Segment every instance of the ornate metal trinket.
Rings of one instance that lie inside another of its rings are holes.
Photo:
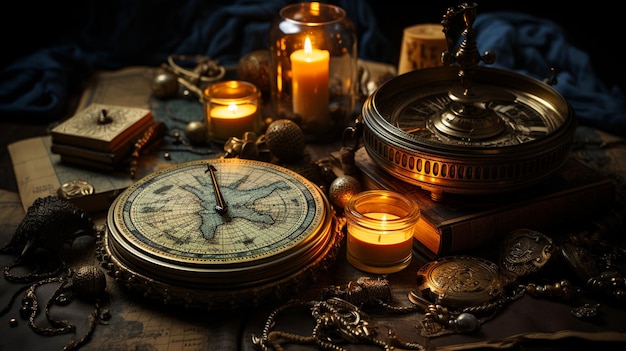
[[[552,239],[541,233],[533,230],[522,228],[513,231],[506,237],[503,246],[502,254],[500,258],[499,263],[502,275],[506,276],[509,283],[515,281],[520,277],[527,276],[535,273],[541,269],[548,261],[551,257],[554,250]]]
[[[433,299],[436,303],[454,307],[466,307],[480,305],[498,297],[502,294],[503,288],[497,264],[481,258],[470,256],[449,256],[428,263],[421,267],[417,273],[418,286],[423,296],[427,296]]]

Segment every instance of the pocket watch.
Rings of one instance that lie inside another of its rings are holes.
[[[429,298],[438,304],[449,306],[455,308],[466,308],[485,304],[494,301],[499,298],[509,298],[503,295],[507,287],[512,285],[522,278],[533,275],[542,269],[549,261],[555,249],[552,239],[538,231],[525,228],[519,228],[508,233],[504,239],[497,264],[489,260],[480,257],[465,255],[446,256],[423,265],[417,272],[417,278],[418,288],[424,298]]]
[[[484,66],[495,62],[495,54],[489,51],[481,56],[476,47],[474,31],[472,27],[476,14],[476,5],[463,4],[457,9],[448,9],[442,22],[449,49],[441,54],[444,67],[414,70],[391,79],[378,88],[364,103],[359,121],[362,125],[364,146],[371,158],[385,171],[396,178],[430,191],[433,200],[441,200],[446,193],[469,194],[503,193],[522,189],[546,179],[563,165],[569,156],[576,125],[574,113],[567,101],[547,83],[510,71]],[[456,41],[447,34],[454,31],[461,17],[464,27],[459,31],[465,37],[455,52],[452,44]]]
[[[417,271],[417,278],[418,288],[422,296],[429,298],[438,304],[456,308],[476,306],[492,301],[501,295],[503,291],[503,286],[498,267],[495,263],[479,257],[460,255],[443,257],[425,264]]]
[[[273,164],[252,160],[232,158],[200,160],[184,163],[151,174],[141,179],[121,193],[110,208],[107,217],[107,230],[100,243],[99,258],[122,286],[169,304],[181,304],[209,309],[235,308],[286,295],[308,282],[317,272],[333,262],[342,232],[326,197],[319,187],[294,171]]]

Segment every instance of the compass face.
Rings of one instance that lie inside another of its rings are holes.
[[[527,143],[546,138],[559,129],[566,122],[568,105],[553,93],[548,86],[532,85],[522,77],[509,75],[504,71],[496,71],[500,77],[488,70],[480,71],[484,80],[477,82],[473,92],[483,100],[476,103],[477,109],[482,109],[494,115],[503,124],[502,131],[488,138],[480,138],[472,135],[472,131],[478,128],[468,128],[467,134],[460,137],[448,135],[444,132],[440,131],[436,124],[441,115],[452,103],[449,94],[452,86],[459,85],[454,69],[444,68],[443,69],[423,70],[416,74],[399,77],[383,86],[376,94],[376,111],[396,134],[404,135],[408,139],[435,146],[484,148],[483,149],[504,147]],[[449,114],[448,120],[444,119],[442,123],[455,123],[453,114]],[[488,118],[473,117],[471,122],[489,121]],[[524,91],[524,84],[528,84],[530,91]]]
[[[182,164],[147,176],[124,191],[109,210],[108,222],[109,230],[108,246],[114,257],[130,269],[156,279],[177,284],[213,284],[222,287],[237,287],[262,283],[286,276],[317,260],[330,241],[331,216],[327,199],[316,185],[294,172],[268,163],[238,159],[212,159]]]
[[[454,138],[438,131],[435,122],[440,114],[451,102],[447,89],[440,91],[433,91],[432,89],[422,96],[414,94],[411,99],[407,99],[405,104],[395,104],[389,105],[391,110],[387,115],[390,123],[406,133],[426,142],[450,145],[460,145],[470,147],[499,147],[520,144],[546,137],[560,126],[563,122],[558,115],[549,109],[539,105],[533,101],[522,95],[516,96],[515,100],[508,103],[498,102],[491,102],[483,105],[485,109],[491,111],[504,122],[504,132],[492,138],[484,139],[467,137],[463,138]]]

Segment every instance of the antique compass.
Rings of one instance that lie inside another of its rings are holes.
[[[445,193],[473,194],[502,193],[521,189],[545,179],[558,170],[568,158],[576,126],[574,114],[568,103],[547,83],[509,71],[479,66],[479,61],[489,65],[495,61],[495,54],[488,51],[482,57],[477,50],[472,26],[476,15],[475,5],[462,4],[457,10],[449,9],[442,22],[448,43],[448,51],[442,53],[442,61],[448,66],[415,70],[393,78],[368,97],[362,108],[363,141],[367,152],[380,167],[391,175],[429,191],[433,200],[440,200]],[[455,40],[448,34],[453,27],[451,23],[461,17],[465,26],[460,35],[465,38],[454,53],[452,49]]]
[[[327,267],[334,258],[341,235],[327,198],[315,184],[293,171],[266,162],[234,159],[213,159],[184,163],[146,176],[120,194],[109,210],[107,218],[107,231],[100,246],[99,256],[121,285],[163,302],[207,309],[235,308],[255,304],[287,294],[304,284],[319,270]]]

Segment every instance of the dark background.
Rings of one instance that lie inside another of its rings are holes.
[[[3,48],[0,57],[0,69],[44,48],[71,40],[85,40],[85,35],[81,31],[88,27],[90,38],[107,38],[108,34],[116,31],[115,10],[128,8],[130,3],[123,0],[98,1],[68,0],[59,2],[47,1],[42,2],[18,1],[5,3],[0,14],[0,44]],[[477,14],[496,11],[517,11],[552,20],[564,28],[567,41],[590,54],[591,63],[599,78],[610,86],[617,85],[626,91],[623,57],[620,53],[623,44],[620,34],[625,30],[617,27],[624,16],[609,0],[598,0],[577,5],[559,1],[531,0],[517,1],[495,0],[478,1]],[[380,46],[379,58],[386,63],[397,65],[403,28],[414,24],[426,22],[440,22],[447,8],[459,6],[460,1],[433,1],[367,0],[375,17],[370,22],[386,37],[387,45]],[[17,191],[14,181],[6,144],[32,136],[45,134],[49,125],[70,115],[74,111],[75,103],[86,80],[84,76],[70,74],[68,80],[72,83],[68,86],[70,97],[65,108],[61,111],[38,121],[20,116],[0,116],[0,174],[2,189]],[[145,14],[144,25],[153,28],[138,45],[174,45],[161,39],[171,37],[167,34],[179,27],[184,33],[183,25],[195,18],[184,18],[174,11],[165,15],[161,9],[192,4],[204,7],[207,11],[232,2],[223,0],[155,0],[145,1],[137,0],[137,4],[155,12]],[[133,57],[130,46],[127,61],[133,64],[142,64],[144,57]],[[145,32],[145,26],[138,26],[128,35],[139,35]],[[359,7],[365,0],[344,0],[355,8]],[[121,43],[104,41],[100,43],[114,49]],[[0,104],[7,102],[0,97]],[[193,14],[199,18],[203,13]],[[3,92],[0,84],[0,96]],[[94,45],[93,41],[86,44]],[[103,67],[90,67],[96,69]]]
[[[571,2],[543,0],[523,0],[519,1],[501,0],[477,0],[477,13],[501,11],[512,11],[526,13],[553,21],[565,29],[566,41],[590,54],[591,62],[598,76],[606,83],[612,85],[618,84],[625,91],[626,71],[624,67],[624,55],[618,54],[624,42],[620,39],[624,29],[625,14],[617,10],[614,4],[606,0],[600,0],[584,2]],[[403,28],[410,25],[425,22],[440,22],[445,11],[449,7],[455,7],[464,2],[446,1],[419,1],[369,0],[370,4],[374,8],[380,28],[390,41],[394,57],[392,61],[396,63],[399,55]]]
[[[606,0],[583,2],[546,1],[530,0],[513,1],[507,0],[478,0],[478,13],[498,11],[513,11],[522,12],[549,19],[564,27],[569,42],[589,53],[598,75],[609,84],[619,84],[623,86],[625,78],[623,61],[618,53],[623,45],[620,34],[624,32],[624,26],[618,27],[620,20],[623,24],[624,14],[615,7],[615,2]],[[3,53],[0,57],[0,67],[40,48],[57,43],[59,39],[86,27],[98,25],[103,34],[114,29],[106,27],[115,25],[106,18],[112,14],[101,11],[102,18],[94,23],[94,6],[90,6],[91,1],[77,0],[68,0],[59,2],[51,1],[38,2],[24,1],[8,2],[0,15],[0,38],[2,39]],[[388,63],[396,64],[399,53],[403,27],[424,22],[440,22],[447,7],[458,6],[463,1],[379,0],[351,0],[357,2],[368,2],[374,13],[380,30],[390,42]],[[119,7],[119,0],[105,1],[106,6],[98,6],[105,9]],[[156,8],[163,8],[164,4],[172,0],[152,0]],[[206,0],[214,6],[231,2],[224,0]],[[165,21],[163,17],[154,16],[156,21]],[[168,23],[164,22],[161,27],[169,30]],[[158,37],[159,33],[150,33]],[[173,3],[184,3],[177,0]]]

